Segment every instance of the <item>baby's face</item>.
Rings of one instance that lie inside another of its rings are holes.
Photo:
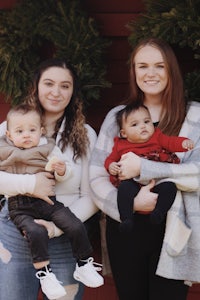
[[[145,108],[139,108],[138,110],[130,113],[126,120],[124,118],[123,123],[123,127],[120,132],[122,137],[126,138],[129,141],[133,143],[143,143],[149,140],[152,135],[154,132],[154,126],[149,113]]]
[[[13,143],[16,147],[28,149],[38,145],[42,134],[42,130],[40,116],[36,112],[32,111],[25,114],[24,114],[17,112],[12,114],[9,120],[8,125],[7,135],[8,137]]]

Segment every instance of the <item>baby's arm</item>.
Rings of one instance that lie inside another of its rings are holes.
[[[190,138],[182,136],[169,136],[163,133],[157,128],[157,132],[158,136],[157,137],[160,144],[162,148],[167,150],[171,152],[187,152],[188,150],[192,150],[194,147],[194,142]]]
[[[60,160],[58,157],[54,156],[52,157],[51,157],[46,165],[45,170],[51,172],[55,172],[60,176],[64,176],[67,168],[66,167],[66,166],[65,162]]]
[[[46,165],[45,170],[49,172],[54,172],[55,179],[59,181],[63,181],[69,178],[72,174],[72,169],[70,164],[68,161],[64,160],[63,155],[59,147],[55,146],[52,152],[48,157],[48,162]]]

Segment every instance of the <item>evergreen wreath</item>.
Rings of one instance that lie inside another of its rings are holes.
[[[131,32],[129,38],[130,45],[134,47],[140,39],[151,36],[160,38],[168,42],[174,49],[176,54],[181,52],[180,49],[184,48],[188,50],[188,52],[192,53],[193,65],[191,72],[186,73],[184,77],[186,92],[186,97],[191,100],[195,100],[200,102],[200,0],[159,0],[144,0],[146,11],[137,18],[129,23],[128,26]]]
[[[50,0],[46,1],[36,0],[23,0],[18,3],[10,10],[0,10],[0,92],[4,94],[6,101],[9,100],[13,104],[20,102],[30,82],[33,72],[42,60],[52,57],[63,58],[71,62],[76,69],[80,79],[83,99],[87,105],[95,99],[99,99],[101,88],[111,86],[104,78],[106,70],[103,60],[103,55],[105,48],[111,43],[100,37],[97,26],[94,20],[88,17],[86,13],[81,7],[79,0]]]

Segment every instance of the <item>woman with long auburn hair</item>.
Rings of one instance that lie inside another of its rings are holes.
[[[116,113],[125,106],[120,105],[112,109],[107,115],[103,123],[92,155],[90,167],[90,183],[96,205],[106,214],[106,239],[111,268],[118,294],[120,300],[167,300],[171,299],[186,300],[188,289],[188,281],[200,281],[200,269],[194,266],[200,265],[200,237],[199,233],[200,223],[199,197],[200,165],[199,153],[200,141],[200,104],[196,102],[186,102],[184,96],[183,81],[177,60],[170,46],[162,40],[155,38],[149,38],[139,42],[132,53],[130,61],[130,94],[125,104],[138,102],[146,106],[149,110],[155,127],[159,127],[166,135],[180,135],[188,137],[194,141],[196,147],[191,151],[178,155],[181,161],[180,165],[154,161],[139,157],[132,152],[124,154],[118,163],[119,168],[118,175],[119,181],[133,178],[141,183],[146,182],[133,200],[133,219],[134,225],[132,231],[125,235],[119,231],[120,218],[117,203],[117,189],[110,183],[109,176],[104,167],[104,161],[112,150],[114,137],[119,136],[119,129],[116,122]],[[158,195],[151,191],[155,184],[166,179],[175,182],[178,189],[175,201],[163,222],[158,225],[150,223],[150,213],[155,207]]]

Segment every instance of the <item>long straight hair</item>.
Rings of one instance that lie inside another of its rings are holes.
[[[154,47],[160,51],[164,61],[168,75],[169,80],[165,89],[162,96],[162,109],[158,127],[166,134],[171,135],[178,135],[185,117],[186,113],[186,103],[184,95],[183,78],[175,55],[172,49],[168,44],[161,40],[156,38],[150,38],[140,41],[133,51],[131,55],[130,62],[130,93],[128,98],[126,102],[127,104],[139,101],[143,104],[145,96],[143,92],[138,86],[136,82],[135,65],[135,57],[139,50],[144,47],[148,45]]]

